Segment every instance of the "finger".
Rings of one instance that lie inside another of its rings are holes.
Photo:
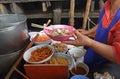
[[[78,31],[77,30],[73,33],[75,33],[75,36],[80,37],[82,34]]]
[[[72,41],[62,41],[63,43],[68,44],[75,45],[75,44],[74,40],[70,40]]]
[[[82,29],[76,29],[80,32],[82,32],[84,30]]]
[[[77,37],[74,33],[73,35],[73,36],[76,41]]]

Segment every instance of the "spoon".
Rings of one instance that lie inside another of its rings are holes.
[[[66,53],[72,58],[75,69],[76,71],[77,69],[77,68],[75,60],[71,55],[69,51]]]

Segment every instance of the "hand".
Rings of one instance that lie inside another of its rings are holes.
[[[93,40],[88,37],[84,35],[77,30],[76,29],[74,33],[75,35],[74,36],[75,40],[71,40],[63,41],[63,43],[69,44],[77,46],[87,46],[91,45],[91,40]]]
[[[82,29],[77,29],[79,32],[85,35],[88,35],[89,33],[89,31]]]

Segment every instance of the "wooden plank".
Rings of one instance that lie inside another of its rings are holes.
[[[0,4],[0,13],[3,14],[7,14],[8,12],[8,11],[5,5],[4,4]]]
[[[71,0],[70,3],[70,25],[73,26],[74,26],[74,14],[75,4],[75,0]]]
[[[99,0],[99,10],[101,13],[102,8],[103,10],[104,1],[103,0]]]
[[[69,1],[67,0],[13,0],[15,3],[21,3],[30,2],[43,1]],[[0,3],[12,3],[12,0],[4,0],[0,0]]]
[[[53,14],[51,13],[45,13],[37,12],[39,13],[35,13],[27,14],[29,13],[26,14],[27,18],[31,19],[36,18],[53,18]]]
[[[54,10],[53,11],[53,18],[54,24],[60,24],[61,22],[61,9],[59,8]]]
[[[31,19],[36,18],[53,18],[53,13],[52,12],[46,13],[42,12],[32,13],[28,12],[30,13],[25,13],[27,17],[27,18]],[[83,18],[84,17],[84,13],[82,12],[75,12],[74,17],[75,18]],[[93,12],[88,15],[92,18],[98,18],[99,16],[99,12],[97,11],[95,12]],[[69,18],[69,12],[62,12],[61,14],[61,18]]]
[[[24,13],[20,5],[19,3],[19,5],[13,2],[12,1],[11,7],[12,13],[18,14],[23,13]]]
[[[42,11],[45,12],[47,11],[47,7],[45,2],[42,2]]]
[[[87,0],[85,13],[84,16],[82,28],[85,29],[86,29],[87,21],[89,14],[91,2],[91,0]]]
[[[0,0],[0,3],[11,3],[11,0]]]
[[[44,2],[42,1],[68,1],[66,0],[13,0],[13,1],[18,3],[19,2],[31,2],[40,1]]]

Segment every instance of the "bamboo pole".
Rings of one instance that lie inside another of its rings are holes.
[[[0,13],[3,14],[8,14],[8,11],[4,4],[0,4]]]
[[[89,14],[89,12],[91,4],[91,0],[87,0],[85,13],[84,15],[82,28],[85,29],[86,29],[87,21]]]
[[[70,3],[70,20],[69,21],[71,26],[74,26],[74,16],[75,4],[75,0],[71,0]]]
[[[20,14],[24,13],[22,7],[16,3],[12,1],[11,8],[12,12],[16,14]]]
[[[59,8],[57,8],[53,10],[53,18],[54,24],[60,24],[61,22],[61,18],[62,10]]]

